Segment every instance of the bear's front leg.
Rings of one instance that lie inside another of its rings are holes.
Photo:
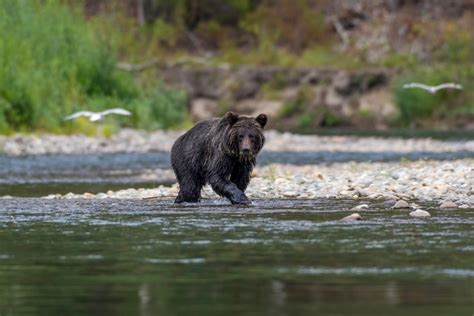
[[[232,204],[243,204],[247,205],[251,204],[250,200],[246,196],[243,191],[238,188],[236,184],[222,177],[216,175],[209,179],[210,185],[216,193],[229,199]]]
[[[235,166],[232,172],[230,179],[230,181],[236,184],[238,188],[244,192],[245,192],[246,189],[250,181],[250,175],[252,171],[253,167],[249,165],[240,164]]]

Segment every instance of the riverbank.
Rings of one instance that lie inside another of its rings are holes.
[[[455,203],[456,207],[474,208],[474,140],[445,141],[428,138],[409,139],[372,137],[300,135],[266,131],[267,142],[261,154],[251,182],[246,194],[252,199],[305,199],[332,198],[382,200],[390,204],[401,199],[411,202],[425,202],[437,204],[447,201]],[[28,189],[50,183],[63,183],[66,188],[69,183],[82,183],[81,191],[64,194],[54,191],[45,194],[44,198],[65,199],[75,198],[164,199],[173,199],[178,191],[177,184],[171,185],[175,180],[169,165],[169,151],[174,141],[182,132],[170,132],[158,131],[150,133],[133,130],[123,130],[110,138],[92,138],[78,135],[66,136],[53,135],[27,136],[20,135],[0,138],[1,147],[6,154],[1,160],[6,168],[0,174],[2,179],[1,184],[7,185],[16,183],[29,185]],[[119,184],[125,190],[92,190],[92,185],[102,182],[102,189],[112,184]],[[203,189],[203,198],[218,198],[210,188]]]
[[[20,134],[9,136],[0,136],[0,153],[12,156],[58,154],[89,154],[116,153],[169,152],[176,138],[184,132],[180,131],[161,131],[148,132],[132,129],[123,129],[110,137],[90,137],[83,135],[30,134],[26,135]],[[400,153],[421,152],[459,152],[466,151],[474,153],[474,139],[446,141],[429,138],[413,138],[407,139],[394,137],[390,138],[380,137],[334,136],[303,135],[288,133],[281,133],[273,130],[265,131],[266,141],[264,149],[268,151],[293,151],[300,152],[304,151],[347,152],[396,152]]]
[[[359,163],[351,162],[330,164],[295,166],[297,165],[273,164],[256,168],[254,175],[246,192],[251,199],[278,199],[282,198],[303,199],[328,198],[383,200],[387,202],[390,206],[399,200],[427,202],[438,204],[448,201],[454,202],[456,207],[467,208],[474,208],[474,159],[463,159],[448,162],[440,161],[429,161],[374,163],[365,162]],[[78,194],[69,193],[65,195],[53,194],[44,197],[50,199],[62,199],[91,198],[105,199],[109,198],[128,199],[173,199],[177,194],[179,187],[175,184],[170,187],[162,185],[154,189],[132,188],[124,190],[110,191],[97,194],[86,193]],[[202,192],[202,198],[219,198],[207,185]]]

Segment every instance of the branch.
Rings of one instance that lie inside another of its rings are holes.
[[[344,30],[344,28],[341,23],[337,17],[334,17],[333,20],[333,24],[335,28],[343,43],[343,48],[344,50],[348,47],[349,43],[349,37],[348,33]]]

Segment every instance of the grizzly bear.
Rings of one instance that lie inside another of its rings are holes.
[[[266,114],[260,114],[255,118],[228,112],[221,118],[208,119],[200,122],[176,140],[171,151],[171,161],[173,169],[179,184],[179,193],[174,203],[191,202],[199,202],[202,187],[206,184],[210,184],[213,190],[218,194],[229,199],[232,204],[251,204],[244,192],[249,183],[252,170],[255,165],[257,155],[264,145],[265,139],[263,133],[263,129],[267,122]]]

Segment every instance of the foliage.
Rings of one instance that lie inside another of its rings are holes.
[[[203,0],[199,1],[179,0],[144,0],[144,21],[138,21],[136,11],[138,2],[122,0],[71,1],[55,0],[2,0],[0,6],[0,132],[43,130],[58,132],[73,132],[96,133],[95,125],[85,120],[64,123],[61,117],[81,109],[100,110],[110,107],[125,107],[133,112],[132,118],[108,117],[106,122],[108,135],[118,126],[130,126],[142,128],[169,128],[187,122],[184,94],[165,87],[152,70],[133,75],[115,69],[116,60],[137,63],[158,59],[166,63],[187,56],[198,54],[211,64],[252,65],[275,65],[292,67],[325,66],[348,69],[376,66],[389,67],[404,70],[394,84],[394,99],[402,114],[396,125],[412,126],[421,125],[423,120],[463,117],[471,118],[474,114],[474,95],[472,62],[474,58],[474,39],[472,31],[472,17],[468,14],[458,19],[444,19],[434,27],[430,18],[423,20],[397,13],[406,28],[406,43],[414,38],[434,44],[423,60],[412,50],[383,49],[380,59],[367,61],[366,54],[372,46],[349,47],[345,50],[338,50],[340,39],[329,19],[324,19],[323,11],[332,5],[330,1],[294,0]],[[280,116],[286,118],[292,117],[302,129],[320,121],[329,126],[340,124],[336,116],[324,109],[309,105],[311,97],[303,94],[285,105]],[[436,84],[448,81],[460,82],[466,88],[462,91],[443,91],[433,96],[424,91],[402,89],[401,84],[414,81]],[[263,93],[270,98],[275,97],[279,89],[278,78],[263,87]],[[229,107],[228,100],[219,100],[219,107],[223,112]],[[359,119],[371,120],[367,113],[358,112]],[[351,42],[363,42],[364,38],[353,36]],[[416,48],[417,41],[412,41],[410,47]],[[340,12],[339,17],[343,20],[346,13]],[[376,19],[371,24],[382,22]]]
[[[394,93],[394,99],[400,111],[400,122],[406,126],[420,123],[424,119],[433,119],[437,120],[446,119],[457,119],[455,118],[468,119],[474,117],[474,69],[471,64],[474,59],[474,38],[472,34],[468,33],[459,32],[456,34],[450,33],[449,38],[440,49],[436,56],[436,63],[429,65],[423,65],[415,67],[404,75],[399,78],[395,86]],[[403,89],[402,85],[409,82],[418,82],[435,85],[448,82],[455,82],[463,85],[463,90],[441,90],[434,95],[430,94],[423,90],[417,89]]]
[[[312,100],[314,96],[312,90],[308,87],[303,86],[298,92],[296,97],[286,102],[280,110],[279,117],[283,118],[288,117],[294,116],[306,112],[311,106]]]
[[[270,42],[279,46],[287,48],[293,51],[299,52],[306,48],[310,45],[327,41],[327,33],[324,26],[324,18],[321,11],[317,10],[309,10],[309,5],[307,0],[279,0],[277,4],[271,1],[265,2],[253,12],[246,15],[240,24],[243,29],[253,34],[259,38],[261,42]]]
[[[116,56],[113,42],[104,40],[93,23],[88,23],[77,9],[64,6],[57,0],[40,1],[20,0],[5,0],[0,2],[0,132],[7,132],[11,130],[35,130],[64,131],[74,129],[75,123],[61,121],[63,117],[79,109],[100,110],[110,107],[122,107],[130,109],[134,114],[132,122],[123,124],[146,128],[167,127],[183,119],[184,101],[182,96],[159,85],[151,91],[138,88],[133,79],[128,73],[120,72],[115,68]]]
[[[400,123],[405,126],[420,123],[420,120],[430,118],[437,119],[448,118],[452,118],[461,114],[468,114],[472,115],[474,107],[474,96],[472,92],[474,87],[472,83],[474,78],[474,69],[456,67],[455,65],[443,66],[438,66],[434,67],[421,67],[399,78],[394,91],[394,99],[400,111]],[[402,85],[409,82],[418,82],[435,85],[447,82],[457,82],[462,84],[465,89],[461,92],[458,90],[440,90],[435,94],[431,94],[426,91],[419,89],[404,89]]]

